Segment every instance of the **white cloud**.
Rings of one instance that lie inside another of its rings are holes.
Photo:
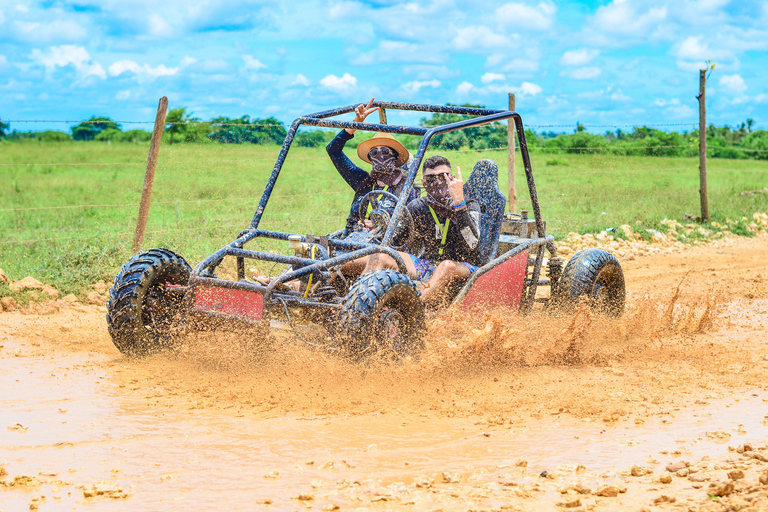
[[[163,38],[171,38],[174,34],[174,29],[160,14],[152,14],[148,21],[148,33],[154,37]]]
[[[85,48],[73,45],[62,45],[49,48],[48,52],[43,52],[37,49],[33,49],[31,57],[33,61],[45,66],[48,71],[54,71],[56,67],[64,67],[71,65],[76,69],[81,76],[86,77],[94,75],[103,79],[107,77],[103,68],[98,62],[94,62]]]
[[[145,63],[141,65],[133,61],[127,60],[123,60],[113,63],[109,68],[109,72],[111,76],[118,76],[124,73],[133,73],[140,80],[153,80],[159,77],[175,75],[179,71],[179,67],[169,68],[164,65],[159,65],[153,68],[149,64]]]
[[[459,28],[453,42],[455,49],[463,50],[504,49],[512,48],[514,45],[513,41],[505,35],[496,33],[487,26],[466,26],[468,27]],[[517,34],[509,34],[513,39],[517,39]]]
[[[245,63],[245,69],[249,69],[258,70],[263,68],[267,68],[267,66],[257,59],[252,57],[251,55],[241,55]]]
[[[674,55],[682,60],[689,61],[694,61],[705,62],[706,60],[723,59],[731,59],[732,53],[722,48],[710,48],[706,42],[702,42],[702,36],[691,36],[679,43],[674,50]]]
[[[180,68],[185,68],[197,62],[197,59],[194,58],[189,56],[185,56],[182,60],[180,64]]]
[[[597,78],[601,74],[602,70],[600,68],[592,67],[584,67],[582,68],[578,68],[567,72],[563,72],[562,75],[570,77],[577,80],[585,80]]]
[[[768,94],[764,93],[761,93],[754,97],[753,101],[756,103],[768,103]]]
[[[309,86],[310,84],[309,80],[302,74],[297,74],[295,78],[291,84],[292,86],[294,85]]]
[[[502,74],[487,72],[481,78],[482,83],[486,84],[497,80],[505,80],[505,76]]]
[[[523,82],[519,88],[513,88],[513,92],[515,92],[524,95],[529,95],[534,96],[539,94],[544,90],[536,84],[528,82]]]
[[[554,21],[557,9],[556,5],[549,3],[541,2],[535,7],[520,3],[508,3],[499,7],[496,11],[496,19],[507,27],[525,30],[544,30],[550,28]]]
[[[560,59],[560,64],[568,66],[582,66],[590,62],[600,53],[598,50],[582,48],[582,49],[566,51]]]
[[[370,65],[383,62],[412,62],[439,63],[445,60],[441,54],[434,48],[429,48],[423,45],[400,41],[382,40],[377,47],[370,51],[358,54],[351,59],[351,63],[355,65]]]
[[[641,37],[654,31],[660,23],[666,19],[668,14],[666,6],[650,8],[643,12],[645,5],[640,1],[638,5],[626,0],[614,0],[611,4],[599,7],[592,21],[594,26],[598,33],[604,33],[620,35]]]
[[[5,65],[7,62],[7,57],[6,59],[5,55],[0,54],[0,65]]]
[[[460,84],[456,87],[456,92],[461,95],[465,95],[475,88],[474,87],[471,83],[465,81]]]
[[[611,94],[609,98],[613,101],[620,102],[626,102],[633,101],[633,98],[627,96],[623,94],[621,90],[619,89]]]
[[[429,81],[414,81],[403,84],[403,89],[408,92],[414,93],[419,91],[422,87],[434,87],[432,88],[440,87],[441,83],[439,80],[434,79]]]
[[[330,74],[320,80],[320,84],[326,88],[341,93],[345,93],[350,92],[357,87],[357,78],[346,72],[343,76],[337,77],[336,75]]]
[[[743,94],[747,90],[747,86],[741,76],[737,74],[732,75],[725,75],[721,76],[719,80],[719,84],[724,87],[728,90],[733,93],[739,94]]]
[[[130,98],[131,94],[132,93],[128,90],[124,90],[118,92],[115,97],[118,100],[125,100]]]

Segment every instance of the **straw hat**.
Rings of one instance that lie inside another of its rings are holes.
[[[357,152],[359,158],[366,162],[371,163],[368,154],[371,148],[378,146],[386,146],[394,150],[397,154],[395,165],[400,167],[408,161],[409,153],[407,149],[400,142],[396,140],[394,136],[388,133],[377,132],[373,137],[362,142],[358,145]]]

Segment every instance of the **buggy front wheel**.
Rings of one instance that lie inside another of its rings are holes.
[[[334,328],[343,345],[357,359],[376,357],[392,360],[404,359],[416,354],[423,345],[423,336],[426,331],[423,304],[414,282],[407,276],[392,270],[381,270],[362,276],[351,288],[345,299],[338,317],[338,323]]]
[[[141,356],[151,354],[169,346],[171,335],[178,323],[182,307],[182,295],[168,290],[167,285],[188,285],[191,269],[189,265],[182,257],[167,249],[152,249],[131,258],[120,270],[115,279],[114,285],[110,288],[107,306],[107,325],[114,344],[123,354],[131,356]]]

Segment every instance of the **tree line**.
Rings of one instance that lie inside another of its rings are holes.
[[[551,153],[606,153],[620,155],[673,156],[698,156],[698,129],[680,132],[660,130],[644,126],[626,132],[620,129],[599,134],[589,133],[582,124],[578,123],[573,133],[535,132],[529,129],[525,130],[527,146]],[[193,117],[183,107],[168,111],[163,139],[164,143],[282,144],[287,132],[284,124],[273,117],[261,119],[245,115],[238,118],[219,116],[206,121]],[[0,120],[0,139],[10,142],[17,141],[94,141],[146,143],[151,139],[151,131],[136,129],[123,131],[121,125],[107,117],[94,117],[70,128],[70,133],[50,130],[37,132],[9,131],[9,124]],[[708,125],[707,130],[707,152],[709,157],[737,159],[750,158],[768,160],[768,130],[754,130],[754,120],[748,119],[737,127]],[[432,143],[433,148],[448,150],[505,148],[507,144],[507,124],[498,122],[437,136]],[[304,129],[299,131],[294,143],[304,147],[317,147],[327,144],[338,132],[319,129]],[[422,118],[419,123],[422,127],[438,126],[471,117],[455,114],[434,113],[428,118]],[[421,137],[405,135],[399,138],[406,147],[414,152],[418,146]],[[346,144],[352,148],[374,134],[359,132],[357,136]],[[464,106],[484,108],[480,105],[465,104]]]

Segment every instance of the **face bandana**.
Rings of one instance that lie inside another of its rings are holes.
[[[395,164],[397,157],[395,151],[388,147],[384,146],[376,146],[369,151],[368,156],[372,164],[372,169],[371,176],[375,181],[379,181],[389,186],[397,184],[402,177],[402,172]]]
[[[434,208],[443,210],[443,216],[452,216],[454,202],[448,190],[448,182],[447,180],[448,174],[441,174],[439,175],[433,175],[425,177],[425,188],[427,192],[427,203]]]

